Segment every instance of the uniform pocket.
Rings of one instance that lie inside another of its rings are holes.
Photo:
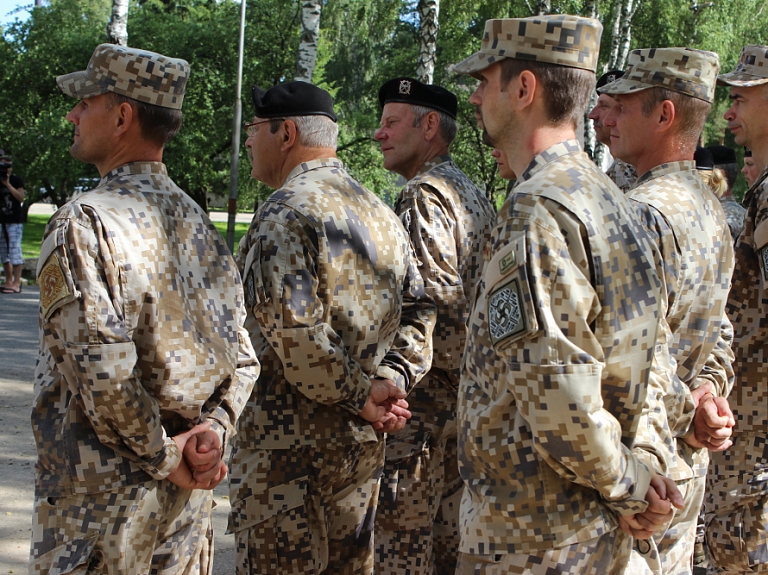
[[[32,561],[30,565],[30,573],[46,573],[50,575],[90,575],[100,573],[99,569],[104,566],[104,557],[102,551],[95,548],[101,533],[92,532],[86,536],[63,543]]]

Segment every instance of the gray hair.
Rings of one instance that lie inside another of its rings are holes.
[[[288,116],[284,120],[290,120],[296,125],[297,131],[297,140],[301,145],[314,148],[319,147],[336,149],[337,145],[338,131],[338,125],[328,117],[323,115],[307,115],[303,116]],[[282,120],[274,120],[270,122],[270,132],[275,133],[281,124]]]
[[[450,146],[456,137],[458,128],[456,120],[447,114],[439,110],[423,106],[410,104],[410,108],[414,115],[413,127],[417,127],[421,125],[421,121],[428,113],[433,112],[438,113],[439,119],[439,131],[442,138],[446,144]]]

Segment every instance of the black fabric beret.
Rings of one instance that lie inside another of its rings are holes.
[[[252,86],[252,99],[254,104],[256,116],[262,118],[281,118],[291,116],[324,115],[336,122],[337,118],[333,110],[333,100],[329,93],[314,85],[301,81],[293,81],[275,86],[266,91],[257,86]]]
[[[696,169],[700,170],[711,171],[714,166],[714,162],[713,155],[710,148],[699,147],[696,148],[694,155],[694,160],[696,165]]]
[[[713,155],[714,165],[719,165],[733,163],[737,162],[735,151],[731,147],[720,145],[716,145],[707,147]]]
[[[457,114],[457,98],[455,94],[440,86],[424,84],[413,78],[402,77],[390,80],[383,84],[378,95],[380,105],[382,109],[387,102],[398,102],[431,108],[445,113],[455,119]]]
[[[596,90],[606,85],[615,81],[620,78],[624,75],[624,71],[620,70],[613,70],[605,73],[597,80],[596,85]]]
[[[752,157],[752,150],[748,147],[745,146],[744,149],[744,157]]]

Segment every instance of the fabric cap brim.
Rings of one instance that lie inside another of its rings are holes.
[[[94,82],[87,77],[86,71],[78,71],[67,74],[58,76],[56,79],[57,84],[64,93],[71,97],[82,99],[92,97],[108,92],[109,90]]]
[[[477,52],[460,62],[450,67],[451,71],[458,74],[472,74],[480,71],[505,58],[497,54],[493,54],[481,52]]]
[[[768,83],[768,78],[756,76],[742,72],[731,72],[729,73],[718,75],[717,82],[718,85],[727,85],[747,87],[760,85]]]
[[[598,89],[597,92],[601,94],[624,94],[637,92],[655,87],[654,85],[649,84],[635,80],[632,80],[624,78],[620,78],[612,82],[607,84]]]

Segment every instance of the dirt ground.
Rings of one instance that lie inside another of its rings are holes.
[[[29,418],[33,395],[33,376],[38,347],[37,311],[40,292],[33,286],[26,286],[20,294],[0,294],[0,575],[9,573],[22,574],[27,572],[34,488],[34,476],[35,448]],[[215,575],[234,574],[234,541],[231,535],[225,535],[227,516],[230,508],[227,496],[228,487],[225,482],[213,492],[217,506],[214,512],[215,548],[214,571]]]

